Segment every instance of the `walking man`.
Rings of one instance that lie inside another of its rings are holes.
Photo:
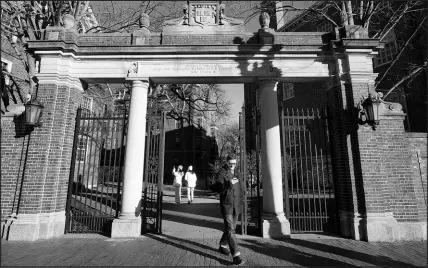
[[[224,231],[220,241],[220,246],[219,248],[220,252],[226,255],[232,254],[233,258],[233,264],[238,265],[245,263],[241,258],[241,255],[235,233],[236,225],[238,217],[242,210],[243,192],[243,185],[242,180],[239,175],[235,170],[237,163],[236,157],[230,154],[227,158],[227,164],[222,167],[218,173],[214,182],[210,187],[212,191],[220,194],[220,208],[224,223]]]

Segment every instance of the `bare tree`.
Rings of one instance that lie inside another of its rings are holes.
[[[231,153],[236,154],[238,154],[240,150],[239,146],[239,124],[236,122],[230,125],[227,125],[223,128],[220,129],[217,136],[218,140],[219,154],[220,159],[224,158],[227,155]]]
[[[138,26],[138,21],[142,12],[150,16],[150,24],[149,31],[159,31],[164,21],[179,17],[182,13],[182,6],[186,1],[129,1],[125,2],[119,1],[93,1],[93,11],[100,25],[94,28],[96,29],[89,29],[86,31],[103,32],[128,32],[134,29]]]
[[[32,95],[38,82],[35,76],[36,60],[33,54],[27,51],[27,42],[30,40],[39,40],[43,38],[43,33],[47,26],[59,26],[63,24],[62,17],[65,14],[71,14],[77,21],[81,20],[83,15],[87,12],[90,1],[5,1],[5,6],[2,5],[2,35],[5,34],[18,56],[24,64],[28,73],[28,94]]]
[[[216,123],[228,117],[231,109],[231,102],[227,97],[225,90],[216,84],[173,84],[169,85],[152,85],[153,91],[150,93],[152,101],[161,101],[163,104],[168,116],[176,120],[183,120],[192,123],[193,118],[196,116],[207,118],[211,123]],[[209,114],[213,114],[212,118],[208,118]]]
[[[329,23],[340,31],[345,27],[357,25],[366,30],[370,38],[379,38],[382,42],[396,26],[404,24],[408,32],[405,35],[407,39],[403,41],[399,51],[389,66],[389,67],[376,82],[376,89],[381,88],[383,80],[389,77],[393,84],[388,93],[384,95],[384,99],[391,92],[406,81],[410,82],[424,70],[426,70],[427,61],[426,57],[420,61],[416,62],[410,62],[404,70],[402,69],[398,72],[393,72],[396,62],[403,58],[409,50],[415,49],[413,46],[416,36],[424,35],[426,45],[426,31],[427,1],[413,1],[409,0],[396,2],[388,1],[359,0],[347,1],[318,1],[308,7],[298,7],[290,5],[277,5],[280,1],[271,1],[266,1],[251,2],[243,1],[234,1],[230,4],[239,9],[239,14],[246,14],[246,23],[263,12],[267,12],[272,15],[280,11],[283,15],[282,19],[289,11],[299,11],[303,13],[299,16],[303,23],[310,23],[317,24],[323,20]],[[426,46],[415,48],[426,50]]]
[[[27,100],[35,93],[37,86],[37,80],[35,73],[37,59],[32,53],[27,50],[27,42],[31,40],[42,40],[47,26],[63,26],[63,17],[67,14],[73,16],[77,23],[77,27],[82,25],[82,22],[94,15],[98,21],[93,28],[86,29],[86,32],[107,32],[130,31],[137,25],[141,13],[145,13],[149,14],[152,22],[150,28],[154,30],[159,28],[162,21],[171,17],[176,17],[179,10],[178,3],[167,1],[145,1],[133,2],[126,4],[122,2],[114,1],[93,2],[89,1],[4,1],[2,4],[2,23],[1,25],[2,35],[6,36],[8,41],[15,51],[15,53],[25,66],[28,78],[21,81],[25,84],[17,90],[26,95]],[[2,76],[11,77],[11,74],[2,68]],[[8,98],[7,91],[1,93],[4,100]],[[4,102],[6,108],[8,103]]]

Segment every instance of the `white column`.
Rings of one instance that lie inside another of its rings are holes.
[[[141,235],[141,219],[140,215],[143,184],[145,144],[146,118],[147,106],[147,96],[149,84],[147,80],[143,81],[139,80],[132,80],[132,86],[131,99],[128,120],[128,127],[126,145],[124,179],[123,183],[121,212],[119,219],[113,220],[112,232],[111,237],[135,237]]]
[[[263,237],[269,237],[273,238],[287,236],[290,234],[290,228],[288,220],[285,217],[283,209],[282,173],[281,166],[281,155],[279,119],[277,95],[277,81],[273,80],[262,80],[260,83],[260,111],[261,115],[260,126],[261,139],[262,161],[263,195],[263,212],[262,216],[263,222]]]

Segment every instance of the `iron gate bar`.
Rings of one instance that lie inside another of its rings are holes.
[[[119,174],[117,188],[117,194],[116,205],[117,203],[116,210],[116,218],[120,217],[119,216],[119,213],[121,209],[119,206],[119,202],[121,201],[122,177],[123,159],[124,159],[123,154],[125,137],[126,123],[127,116],[126,111],[126,105],[124,108],[124,112],[122,124],[122,132],[121,137],[122,137],[120,149],[119,160]]]
[[[313,163],[312,138],[311,133],[315,134],[315,130],[314,125],[313,123],[309,128],[310,131],[308,133],[309,139],[309,149],[310,161],[311,167],[310,165],[311,170],[310,174],[312,187],[312,200],[314,205],[313,209],[313,213],[311,210],[311,206],[309,206],[309,213],[310,221],[309,219],[310,227],[310,231],[312,228],[312,224],[314,225],[314,229],[316,230],[318,229],[318,225],[317,225],[315,216],[316,214],[315,190],[314,185],[314,180],[313,167]],[[311,114],[315,116],[314,110],[312,108],[311,111],[307,108],[307,115]],[[308,195],[309,193],[309,181],[308,183]],[[307,168],[307,173],[308,171],[308,166]],[[309,176],[306,177],[309,179]],[[307,158],[306,156],[306,160],[307,162]],[[310,202],[311,200],[307,201]]]
[[[256,202],[258,217],[258,231],[257,229],[258,235],[262,235],[261,220],[261,213],[262,209],[261,205],[260,186],[261,185],[260,180],[260,167],[259,163],[260,159],[260,149],[259,151],[260,146],[260,142],[259,137],[260,139],[259,131],[259,127],[257,127],[256,130],[257,132],[255,138],[256,136],[256,163],[257,183],[257,188],[256,186],[257,192],[257,202]]]
[[[76,154],[76,150],[78,139],[78,128],[80,121],[80,119],[81,109],[78,109],[77,112],[77,118],[76,116],[74,135],[73,141],[72,154],[71,159],[72,159],[70,168],[69,179],[69,184],[72,183],[74,175],[75,163]],[[66,201],[66,222],[64,230],[64,233],[67,233],[67,228],[71,222],[71,217],[69,214],[71,213],[70,209],[71,203],[72,190],[73,188],[68,185],[68,197]]]
[[[122,155],[122,148],[117,148],[119,136],[124,134],[124,124],[120,125],[121,121],[125,122],[126,114],[122,117],[101,117],[94,114],[86,113],[82,116],[82,109],[78,108],[76,118],[75,133],[73,142],[72,159],[70,170],[67,204],[65,233],[70,232],[92,232],[99,233],[108,232],[111,228],[110,223],[117,215],[120,202],[116,201],[119,196],[114,196],[116,191],[120,188],[120,176],[118,180],[118,185],[116,188],[114,182],[117,172],[117,168],[121,168],[121,160],[117,161],[117,155],[119,151]],[[122,137],[122,146],[123,148],[124,137]],[[106,184],[106,191],[104,191],[104,184]],[[114,181],[111,183],[104,180]],[[106,139],[110,139],[109,143]]]
[[[282,139],[283,147],[285,188],[284,192],[285,196],[285,211],[290,223],[293,232],[322,231],[327,228],[334,213],[332,206],[334,206],[332,193],[334,189],[331,183],[329,146],[327,114],[327,109],[307,109],[282,109],[281,118]],[[325,187],[328,187],[327,192]]]
[[[166,112],[162,110],[161,115],[161,124],[160,128],[161,132],[160,131],[159,158],[158,180],[159,185],[158,186],[158,195],[160,200],[158,200],[158,233],[162,235],[162,219],[163,213],[162,209],[163,193],[163,189],[164,167],[164,163],[165,141],[165,130]]]

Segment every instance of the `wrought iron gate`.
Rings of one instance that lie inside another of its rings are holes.
[[[123,116],[106,116],[102,117],[89,113],[89,111],[79,108],[77,112],[68,190],[68,195],[66,207],[66,220],[65,233],[110,233],[112,220],[117,217],[120,209],[120,195],[122,187],[124,155],[125,153],[125,135],[127,118],[125,109]]]
[[[142,229],[143,233],[151,232],[158,233],[162,233],[162,207],[163,193],[164,161],[165,125],[166,115],[163,110],[155,106],[154,108],[149,108],[148,113],[146,133],[146,147],[145,160],[144,187],[142,199]]]
[[[320,232],[333,231],[336,227],[336,219],[335,215],[336,211],[334,189],[334,182],[332,174],[332,170],[329,133],[328,130],[328,118],[326,109],[284,109],[281,116],[282,142],[282,159],[285,213],[290,222],[291,232]]]
[[[242,234],[249,235],[261,235],[261,223],[262,195],[261,182],[262,182],[260,165],[261,161],[260,156],[260,139],[257,116],[257,108],[252,106],[250,112],[246,114],[245,108],[243,108],[239,118],[239,131],[240,153],[240,159],[239,166],[241,174],[244,178],[245,184],[243,211],[241,218]]]

